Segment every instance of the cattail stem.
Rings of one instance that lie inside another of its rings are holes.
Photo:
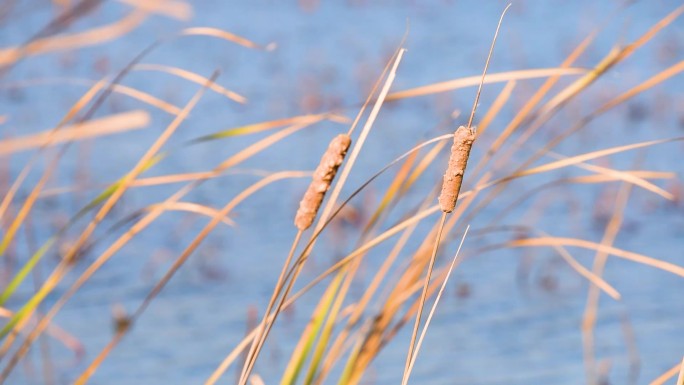
[[[299,230],[293,242],[277,282],[275,288],[261,322],[257,327],[257,333],[253,340],[245,361],[238,383],[246,383],[247,378],[253,367],[270,328],[268,325],[268,318],[285,284],[285,276],[292,259],[297,246],[301,238],[303,231]]]
[[[408,382],[408,375],[409,377],[411,363],[415,360],[414,353],[417,334],[421,319],[425,301],[426,301],[428,288],[438,249],[447,215],[445,211],[441,217],[440,223],[439,223],[435,242],[428,265],[428,269],[421,294],[418,311],[416,317],[408,352],[402,381],[402,385],[406,385]]]

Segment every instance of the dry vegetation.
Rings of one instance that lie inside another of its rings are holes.
[[[144,62],[160,46],[185,39],[220,39],[232,49],[275,50],[275,44],[259,44],[229,32],[213,28],[190,28],[152,43],[145,51],[131,55],[129,65],[96,81],[64,78],[11,83],[12,89],[32,88],[48,82],[59,88],[76,85],[89,87],[50,130],[0,139],[2,165],[2,199],[0,203],[2,272],[0,351],[0,383],[10,383],[33,349],[40,352],[41,368],[32,368],[45,383],[54,383],[57,363],[44,342],[47,335],[82,356],[80,341],[55,323],[55,317],[92,277],[128,245],[172,211],[207,219],[130,313],[117,311],[112,339],[98,352],[87,351],[88,363],[72,382],[84,385],[132,329],[187,260],[201,248],[219,226],[241,226],[233,214],[238,204],[257,211],[246,200],[275,183],[287,183],[294,178],[311,178],[311,171],[283,170],[252,173],[260,179],[217,206],[184,200],[210,179],[231,177],[246,160],[269,153],[278,142],[299,140],[292,135],[330,121],[349,130],[344,134],[332,135],[328,150],[323,142],[310,149],[323,156],[294,219],[296,207],[285,207],[281,198],[271,209],[293,212],[292,245],[268,263],[284,264],[268,304],[245,337],[223,356],[213,373],[206,373],[206,384],[234,380],[226,372],[234,370],[237,382],[259,384],[268,368],[258,365],[261,351],[277,327],[278,316],[303,300],[314,309],[306,325],[298,325],[298,343],[285,354],[287,365],[279,377],[282,384],[360,383],[374,361],[405,325],[416,319],[404,372],[406,383],[413,366],[420,364],[423,338],[450,273],[463,259],[434,263],[441,253],[453,256],[460,241],[469,259],[491,250],[549,247],[587,282],[587,300],[582,325],[587,383],[598,383],[603,374],[597,359],[594,332],[602,293],[618,301],[622,294],[603,276],[608,258],[618,258],[684,277],[683,265],[622,249],[613,243],[624,223],[624,211],[633,190],[641,189],[670,202],[682,199],[671,189],[662,188],[661,180],[675,178],[673,170],[617,169],[596,160],[679,141],[684,138],[653,139],[562,156],[553,151],[560,143],[579,135],[596,119],[644,92],[682,75],[684,60],[665,68],[562,125],[543,148],[531,148],[524,143],[569,105],[592,91],[592,84],[634,55],[674,22],[681,23],[684,7],[678,7],[632,41],[617,46],[591,69],[575,66],[600,32],[590,34],[555,68],[518,70],[461,78],[401,91],[391,91],[394,79],[401,76],[401,58],[406,55],[403,39],[362,105],[250,124],[199,137],[175,147],[168,145],[208,92],[239,104],[255,102],[219,84],[220,74],[202,75],[181,68]],[[362,164],[358,159],[381,110],[391,104],[478,85],[481,79],[484,86],[505,83],[495,100],[465,126],[447,117],[446,135],[436,135],[384,164]],[[191,19],[191,5],[180,0],[120,1],[130,12],[116,22],[71,33],[70,24],[87,17],[102,4],[96,0],[54,1],[58,16],[20,45],[0,49],[0,88],[10,72],[43,54],[68,52],[126,37],[155,13],[182,20]],[[608,208],[601,242],[549,235],[533,227],[501,228],[497,223],[532,193],[548,192],[556,186],[620,185]],[[51,182],[59,173],[63,157],[109,135],[131,135],[134,130],[161,125],[160,112],[172,117],[123,175],[106,175],[107,186],[91,186],[86,178],[69,187],[55,188]],[[207,170],[152,176],[144,174],[186,147],[236,139],[252,141]],[[197,88],[196,94],[183,105],[123,84],[127,75],[137,72],[165,73]],[[333,242],[343,217],[378,178],[384,182],[373,185],[382,198],[364,208],[345,247],[345,254],[328,267],[322,254],[331,250],[321,243]],[[80,206],[56,225],[35,213],[40,202],[54,196],[72,197]],[[510,107],[517,83],[530,79],[543,81],[528,98],[518,101],[512,118],[504,125],[492,125],[503,109]],[[133,189],[162,189],[165,199],[132,208],[122,202]],[[513,192],[512,183],[537,175],[550,175],[550,181],[521,196]],[[135,99],[140,108],[101,114],[113,94]],[[507,241],[469,247],[468,237],[503,231],[511,234]],[[490,225],[478,227],[465,237],[465,228],[494,203],[498,205]],[[316,275],[296,284],[315,248],[319,247]],[[350,175],[360,168],[378,172],[361,186],[351,186]],[[681,375],[681,362],[650,383],[660,384]],[[432,172],[448,165],[445,187],[437,205],[439,182]],[[594,253],[593,263],[579,262],[571,251],[584,249]],[[432,298],[433,304],[419,336],[422,308]],[[364,270],[365,259],[371,255],[380,265],[375,271]],[[0,115],[0,128],[12,125],[12,114]],[[29,295],[17,295],[27,284],[35,290]],[[459,158],[447,159],[451,142]],[[570,177],[561,171],[572,168],[583,171]],[[42,107],[26,101],[25,108],[39,111]],[[316,287],[320,297],[303,296]],[[465,173],[471,144],[474,154]],[[18,155],[22,164],[8,162]]]

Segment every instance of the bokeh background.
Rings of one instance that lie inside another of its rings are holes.
[[[207,77],[219,69],[218,84],[247,98],[245,104],[209,91],[167,145],[175,151],[144,175],[153,176],[208,170],[266,133],[183,146],[189,140],[233,127],[284,117],[335,110],[352,118],[406,32],[406,49],[392,91],[480,74],[504,1],[209,1],[168,1],[137,20],[143,2],[108,0],[54,32],[60,35],[113,24],[122,28],[97,44],[27,56],[2,70],[0,80],[1,139],[19,138],[53,128],[93,82],[119,71],[144,48],[187,27],[204,26],[227,30],[264,46],[275,42],[274,50],[248,49],[217,38],[190,36],[166,41],[143,59],[142,63],[178,67]],[[581,326],[588,285],[550,249],[509,249],[480,253],[475,251],[498,240],[475,234],[466,239],[463,256],[431,325],[412,378],[416,384],[587,384]],[[251,197],[230,216],[238,225],[218,227],[181,269],[92,378],[92,384],[201,384],[245,333],[249,319],[265,307],[295,230],[291,222],[307,179],[286,180]],[[71,336],[70,343],[50,337],[47,344],[54,370],[47,379],[39,367],[43,359],[37,346],[6,382],[11,384],[70,383],[112,337],[112,308],[133,310],[207,220],[182,213],[169,213],[132,241],[98,272],[61,311],[53,322]],[[595,333],[598,378],[606,384],[648,383],[679,362],[684,352],[684,278],[623,260],[609,259],[605,277],[622,295],[620,302],[602,296]],[[557,66],[590,33],[597,32],[595,40],[576,65],[592,68],[615,46],[633,41],[682,3],[676,0],[592,1],[516,0],[505,18],[490,67],[490,73]],[[27,226],[4,256],[1,285],[6,285],[15,270],[86,202],[130,169],[172,119],[170,114],[120,94],[112,94],[95,116],[144,108],[151,118],[145,128],[74,143],[45,187]],[[683,265],[684,217],[682,147],[681,141],[593,161],[606,167],[674,172],[675,178],[655,182],[676,197],[670,202],[641,189],[633,190],[615,246]],[[522,200],[504,218],[498,215],[515,199],[549,180],[543,177],[514,183],[499,204],[497,200],[467,223],[475,230],[490,226],[529,226],[554,235],[600,241],[620,185],[565,186]],[[449,132],[467,118],[476,91],[473,87],[385,104],[342,196],[346,196],[376,171],[421,141]],[[684,132],[684,79],[680,74],[605,114],[553,150],[567,156],[635,142],[681,136]],[[684,19],[679,18],[562,110],[523,146],[531,152],[610,98],[684,59]],[[292,136],[247,161],[229,175],[206,182],[186,199],[218,208],[257,179],[258,172],[313,169],[328,140],[348,125],[325,121]],[[353,201],[343,220],[334,222],[300,280],[305,283],[352,249],[360,231],[355,223],[368,215],[391,179],[382,177]],[[0,7],[0,47],[14,47],[27,42],[75,1],[5,0]],[[268,384],[276,383],[322,289],[315,289],[282,318],[269,341],[256,369]],[[163,200],[178,188],[160,185],[128,191],[90,249],[66,279],[70,283],[113,239],[118,230],[104,230],[141,207]],[[138,70],[127,74],[120,84],[141,90],[176,106],[183,106],[200,86],[163,72]],[[400,382],[410,331],[404,330],[388,345],[365,376],[364,383],[383,384]],[[496,136],[542,81],[519,81],[509,102],[489,128],[488,135]],[[1,154],[2,191],[6,191],[36,149]],[[440,181],[441,170],[437,167],[428,171],[421,186],[411,190],[400,207],[414,207]],[[40,265],[35,279],[39,283],[59,261],[59,250],[79,235],[76,228],[64,236]],[[49,164],[45,155],[22,186],[11,210],[16,210]],[[34,293],[36,283],[28,280],[5,306],[14,310]],[[505,84],[485,84],[480,104],[482,116]],[[369,280],[389,245],[369,257],[360,280]],[[588,267],[594,252],[577,249],[574,255]],[[46,300],[48,306],[67,287],[65,283]],[[453,252],[453,248],[440,255],[440,267]],[[555,178],[573,176],[571,170],[558,173]],[[235,382],[232,370],[223,381]],[[509,168],[491,170],[502,175],[514,167]],[[447,236],[460,239],[464,230]],[[428,218],[424,231],[437,219]]]

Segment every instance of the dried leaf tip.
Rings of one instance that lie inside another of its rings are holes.
[[[442,189],[439,198],[440,209],[446,213],[451,213],[454,209],[456,205],[467,163],[473,143],[476,137],[474,128],[464,126],[460,126],[454,133],[454,142],[451,148],[451,152],[446,172],[444,175]]]
[[[294,222],[297,228],[302,231],[307,229],[311,226],[327,192],[339,168],[343,161],[351,142],[350,136],[346,134],[340,134],[331,141],[312,177],[312,180],[300,203]]]

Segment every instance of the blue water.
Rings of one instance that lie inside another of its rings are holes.
[[[2,137],[20,136],[52,128],[87,88],[62,84],[19,86],[22,81],[59,77],[97,79],[120,68],[149,43],[189,26],[210,26],[228,30],[262,44],[277,42],[275,52],[248,50],[217,39],[186,37],[163,45],[142,62],[176,66],[207,76],[220,68],[218,83],[249,98],[243,106],[209,92],[166,146],[173,149],[189,139],[239,125],[339,108],[352,117],[410,23],[406,51],[392,90],[399,90],[480,73],[504,1],[341,1],[319,4],[308,10],[300,4],[272,1],[196,1],[190,22],[151,15],[144,25],[116,41],[75,51],[26,58],[0,79],[0,115],[7,115]],[[523,225],[560,237],[578,237],[599,243],[619,184],[555,187],[529,197],[502,219],[491,222],[517,198],[548,180],[587,174],[578,169],[563,169],[548,175],[517,181],[468,223],[474,232],[466,239],[462,261],[455,272],[429,330],[412,377],[415,384],[586,384],[581,328],[588,283],[548,248],[477,252],[482,247],[511,239],[507,231],[480,236],[475,230],[488,226]],[[93,384],[201,384],[244,335],[249,308],[263,311],[295,231],[291,222],[306,179],[279,181],[242,203],[231,216],[238,227],[219,226],[171,281],[91,379]],[[623,295],[619,302],[602,295],[595,333],[596,353],[600,368],[610,384],[647,383],[677,363],[684,353],[683,277],[611,257],[604,278]],[[55,339],[49,341],[56,384],[73,381],[111,338],[113,304],[132,312],[207,220],[179,213],[167,213],[127,245],[87,283],[59,314],[54,323],[76,337],[86,353],[81,359]],[[620,11],[620,1],[536,1],[516,1],[504,22],[489,72],[556,66],[593,28],[603,28],[577,65],[591,68],[616,44],[631,42],[677,6],[679,1],[641,1]],[[87,190],[41,198],[31,218],[38,243],[46,239],[103,185],[120,177],[133,166],[172,118],[126,97],[114,94],[96,116],[139,108],[149,109],[153,119],[149,128],[73,146],[60,163],[59,173],[47,185],[47,191],[84,182],[77,172],[86,172]],[[592,161],[604,167],[675,172],[677,179],[654,182],[671,191],[679,189],[679,200],[671,203],[635,187],[615,246],[684,266],[681,141]],[[472,103],[475,88],[385,104],[343,192],[344,197],[381,167],[419,142],[448,132],[453,126],[443,122],[455,109],[461,112],[455,123],[463,124]],[[642,141],[682,136],[684,85],[681,74],[610,111],[554,150],[566,156]],[[564,109],[525,144],[512,161],[493,171],[498,177],[518,166],[527,156],[602,103],[683,59],[684,19],[679,19]],[[328,140],[347,126],[324,122],[296,134],[238,166],[240,170],[311,170]],[[317,288],[279,321],[256,368],[267,384],[275,384],[322,288]],[[147,172],[147,176],[208,170],[265,134],[184,147]],[[1,25],[0,46],[18,45],[42,27],[54,13],[49,3],[20,1]],[[339,224],[320,241],[299,282],[307,282],[350,250],[360,233],[357,227]],[[156,72],[132,72],[122,82],[182,107],[198,89],[197,85]],[[400,382],[410,331],[404,330],[385,348],[364,377],[365,384],[392,384]],[[184,200],[220,208],[258,178],[238,173],[206,182]],[[519,81],[511,99],[475,147],[472,165],[541,82]],[[172,195],[179,185],[164,185],[130,190],[111,216],[117,219]],[[412,211],[440,178],[442,161],[433,166],[392,212],[383,230]],[[96,232],[94,249],[46,302],[49,306],[115,237],[104,230],[115,223],[111,218]],[[7,382],[14,384],[43,384],[38,348],[33,350],[27,365],[19,365]],[[369,215],[391,180],[391,175],[381,178],[351,203],[362,217]],[[129,8],[112,1],[69,30],[78,30],[118,20]],[[369,256],[351,296],[357,299],[390,248],[390,244],[378,247]],[[36,246],[21,232],[13,252],[21,265]],[[482,117],[504,85],[495,84],[484,87],[478,117]],[[435,214],[425,220],[403,254],[404,261],[437,219]],[[455,250],[466,222],[447,238],[451,239],[437,263],[443,267]],[[30,154],[23,153],[3,158],[14,179]],[[29,281],[7,306],[16,310],[34,291]],[[591,250],[569,249],[584,266],[591,268],[594,254]],[[44,160],[20,190],[22,200],[39,178]],[[629,350],[635,348],[639,358],[637,378],[629,378],[634,363]],[[55,252],[42,267],[42,277],[58,262]],[[234,371],[226,373],[224,383],[234,382]],[[466,188],[472,187],[476,176],[466,176]],[[625,327],[634,330],[634,340],[625,336]],[[79,234],[75,229],[64,240],[73,241]]]

